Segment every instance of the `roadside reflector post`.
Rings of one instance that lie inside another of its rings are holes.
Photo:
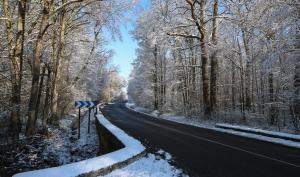
[[[89,108],[89,112],[88,121],[88,133],[90,133],[90,120],[91,108]]]
[[[79,106],[79,113],[78,126],[78,139],[80,139],[80,126],[81,112],[81,108]]]

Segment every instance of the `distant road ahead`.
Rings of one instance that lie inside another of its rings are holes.
[[[170,153],[175,159],[175,165],[185,170],[190,176],[209,177],[300,177],[300,150],[283,146],[223,133],[196,127],[176,123],[164,120],[153,118],[149,116],[131,111],[121,104],[107,105],[103,110],[104,115],[114,124],[130,135],[140,140],[147,148],[150,153],[162,149]]]

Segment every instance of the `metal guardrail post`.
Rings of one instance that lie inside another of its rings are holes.
[[[79,114],[78,127],[78,139],[80,139],[80,126],[81,112],[81,108],[79,108]]]
[[[89,112],[88,121],[88,133],[90,133],[90,120],[91,108],[89,108]]]

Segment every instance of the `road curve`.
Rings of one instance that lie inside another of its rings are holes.
[[[102,111],[105,116],[114,124],[130,135],[140,140],[147,148],[150,153],[162,149],[170,153],[174,158],[175,164],[191,176],[200,177],[298,177],[300,174],[300,150],[270,143],[223,133],[211,130],[176,123],[165,120],[158,119],[132,111],[127,108],[122,104],[112,104],[106,106]]]

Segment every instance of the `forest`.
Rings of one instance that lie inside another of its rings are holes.
[[[119,26],[125,18],[122,14],[133,6],[135,2],[114,0],[107,1],[95,0],[44,0],[40,1],[22,0],[1,0],[0,5],[0,92],[0,136],[1,143],[10,143],[24,136],[29,137],[36,134],[47,131],[47,127],[59,125],[59,120],[74,110],[74,100],[96,100],[109,101],[114,94],[118,94],[126,82],[118,73],[118,68],[110,63],[114,51],[104,48],[109,39],[120,39]],[[103,36],[105,29],[112,36]]]
[[[287,0],[152,0],[150,9],[139,15],[136,28],[132,33],[134,37],[138,42],[137,57],[133,64],[133,69],[128,87],[129,100],[139,107],[145,108],[148,112],[157,111],[160,115],[166,113],[173,113],[184,116],[188,119],[213,120],[219,122],[225,122],[241,124],[265,128],[272,127],[278,131],[283,130],[294,132],[299,132],[300,120],[300,40],[299,29],[300,5],[299,1]]]

